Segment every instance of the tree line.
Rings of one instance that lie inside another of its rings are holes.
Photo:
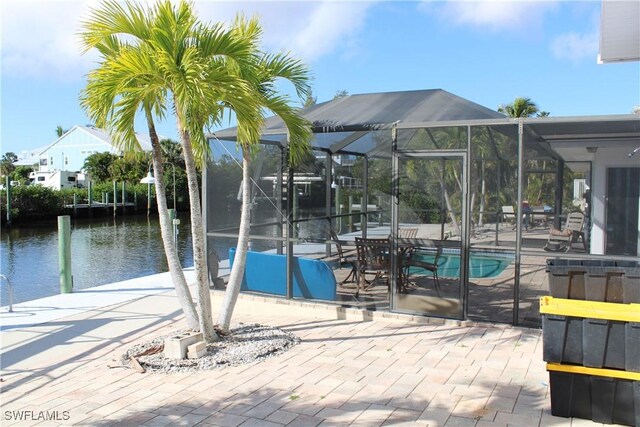
[[[57,190],[39,185],[30,185],[29,174],[37,169],[37,165],[31,166],[14,166],[13,163],[17,158],[13,152],[4,154],[2,161],[2,174],[12,182],[11,201],[11,211],[12,222],[18,223],[30,220],[41,220],[54,219],[59,215],[67,214],[71,211],[74,200],[78,203],[87,203],[89,198],[88,181],[92,184],[92,201],[102,202],[106,200],[113,201],[113,182],[118,184],[118,198],[121,199],[121,185],[125,182],[125,198],[128,203],[137,202],[137,208],[146,206],[147,192],[147,184],[141,184],[140,180],[150,171],[151,155],[145,152],[130,153],[120,156],[107,152],[95,153],[88,156],[82,169],[87,179],[77,188]],[[187,180],[179,144],[171,140],[162,140],[161,144],[164,156],[165,166],[170,172],[163,177],[163,185],[166,189],[166,196],[172,203],[174,199],[177,210],[189,209],[189,200],[186,196]],[[6,188],[0,191],[2,221],[6,220]]]

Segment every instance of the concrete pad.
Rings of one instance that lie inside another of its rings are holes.
[[[0,311],[0,331],[36,325],[75,315],[100,308],[133,300],[147,296],[173,291],[174,287],[169,273],[163,273],[81,290],[68,294],[62,294],[21,303],[13,305],[13,312],[8,312],[8,307],[2,307]],[[194,281],[194,272],[192,268],[184,271],[188,284]]]
[[[146,294],[129,289],[134,298],[103,307],[95,301],[92,309],[42,323],[17,324],[1,332],[2,412],[47,409],[69,410],[69,423],[88,425],[142,423],[153,425],[192,425],[200,422],[217,425],[270,425],[275,422],[306,426],[348,424],[360,425],[401,424],[471,425],[485,423],[528,425],[571,425],[572,420],[550,417],[548,379],[542,358],[541,330],[482,324],[462,325],[458,322],[423,323],[413,321],[413,317],[388,313],[365,322],[362,312],[327,305],[254,296],[240,295],[233,322],[260,323],[278,326],[299,336],[303,342],[286,352],[254,365],[230,366],[215,371],[169,374],[140,373],[119,366],[118,357],[131,345],[186,327],[174,292],[168,290]],[[224,293],[212,290],[212,304],[215,317]],[[487,360],[487,348],[494,348]]]

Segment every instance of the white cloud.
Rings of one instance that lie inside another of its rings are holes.
[[[565,59],[576,62],[586,58],[591,58],[594,62],[598,52],[598,33],[581,34],[573,32],[560,35],[553,40],[550,47],[553,54],[557,59]]]
[[[540,27],[545,14],[556,7],[556,1],[539,1],[535,2],[514,0],[508,1],[502,0],[472,1],[455,1],[437,2],[426,0],[421,3],[421,9],[426,12],[438,15],[442,19],[457,25],[477,27],[483,29],[488,29],[495,32],[516,30],[523,32]]]
[[[2,72],[8,75],[25,75],[51,79],[81,79],[92,66],[95,56],[80,54],[79,41],[76,34],[79,28],[81,16],[86,16],[89,5],[99,4],[98,0],[2,0],[0,4],[2,16]],[[249,16],[259,14],[264,31],[264,43],[269,50],[290,50],[295,56],[311,62],[353,43],[364,24],[367,10],[372,3],[360,2],[337,2],[333,1],[317,2],[248,2],[240,1],[228,2],[200,1],[195,4],[202,21],[231,21],[237,12],[241,11]]]
[[[71,79],[81,77],[91,64],[91,56],[81,57],[79,41],[76,35],[81,15],[85,11],[86,3],[79,1],[36,1],[4,0],[1,5],[2,21],[2,72],[11,75],[21,75]]]
[[[308,61],[314,61],[352,42],[363,27],[367,12],[373,3],[367,2],[348,2],[326,1],[318,2],[304,1],[264,2],[201,2],[196,4],[202,20],[219,21],[230,21],[240,10],[247,16],[259,15],[264,31],[264,42],[269,49],[290,51],[296,56]]]

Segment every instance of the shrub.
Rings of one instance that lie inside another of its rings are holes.
[[[46,187],[33,185],[31,186],[21,186],[12,188],[12,217],[15,221],[27,218],[38,219],[51,218],[65,213],[63,199],[58,191]],[[3,218],[6,217],[6,190],[1,192]]]

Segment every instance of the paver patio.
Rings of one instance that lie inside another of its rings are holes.
[[[32,326],[15,328],[2,332],[2,425],[99,425],[306,426],[366,426],[393,425],[496,426],[500,425],[541,426],[597,425],[591,421],[553,417],[550,413],[548,378],[542,359],[541,330],[497,325],[434,321],[416,317],[374,312],[365,315],[357,310],[295,302],[275,301],[260,297],[240,296],[234,322],[273,324],[298,335],[303,341],[287,352],[256,364],[195,373],[151,374],[118,367],[109,368],[130,345],[184,326],[175,295],[170,291]],[[58,421],[15,420],[16,416],[26,416],[30,410],[36,418],[41,411],[57,411]],[[218,308],[221,293],[214,292],[214,308]]]

